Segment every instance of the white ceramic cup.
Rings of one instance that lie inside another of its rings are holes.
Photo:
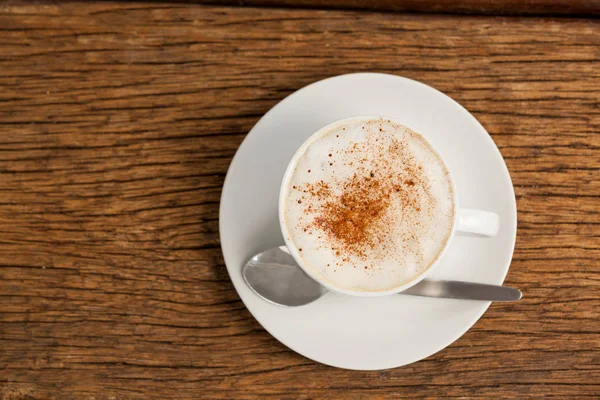
[[[421,133],[417,130],[396,119],[382,116],[356,116],[336,121],[320,129],[308,138],[300,147],[290,161],[283,178],[279,199],[279,215],[280,225],[287,248],[300,267],[312,278],[330,290],[349,295],[361,297],[375,297],[396,294],[413,286],[422,280],[438,266],[452,239],[457,231],[471,233],[483,236],[492,237],[497,235],[499,228],[499,216],[495,213],[488,211],[469,209],[461,209],[458,205],[458,197],[454,184],[451,171],[438,149]],[[382,118],[391,121],[408,129],[422,137],[438,155],[449,173],[450,180],[454,195],[454,219],[449,237],[435,261],[419,275],[408,282],[390,289],[378,291],[359,291],[349,290],[337,287],[304,264],[303,260],[295,244],[289,239],[290,235],[287,228],[284,215],[286,194],[289,190],[289,181],[295,169],[297,162],[311,144],[320,139],[321,135],[335,126],[341,126],[347,122],[359,120],[370,120]]]

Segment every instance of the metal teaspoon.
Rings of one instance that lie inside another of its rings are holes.
[[[284,306],[299,306],[308,304],[318,299],[328,292],[328,289],[312,279],[300,268],[285,246],[269,249],[254,256],[244,265],[242,273],[245,281],[252,290],[263,299],[274,304]],[[424,280],[399,294],[430,297],[503,302],[509,302],[519,300],[523,294],[518,290],[510,287],[458,281]]]

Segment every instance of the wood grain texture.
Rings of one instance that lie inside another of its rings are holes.
[[[174,0],[181,2],[192,2],[208,4],[226,4],[230,5],[280,7],[332,9],[347,9],[430,13],[449,13],[495,15],[525,15],[548,16],[573,16],[596,17],[600,15],[600,0],[372,0],[368,1],[360,0]]]
[[[0,7],[0,399],[177,399],[488,398],[597,398],[600,391],[600,23],[594,20],[436,16],[187,5],[101,2],[97,3],[2,3]],[[227,275],[219,247],[218,202],[226,169],[243,137],[262,114],[287,95],[309,83],[333,75],[358,71],[388,72],[417,79],[448,93],[472,112],[490,132],[506,160],[515,185],[519,214],[517,246],[507,283],[523,289],[524,299],[516,304],[493,305],[479,322],[452,346],[425,360],[400,369],[372,372],[345,371],[317,364],[285,348],[262,329],[241,303]]]

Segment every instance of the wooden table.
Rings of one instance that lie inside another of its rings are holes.
[[[329,10],[228,7],[176,3],[9,2],[0,4],[0,399],[179,399],[486,398],[599,398],[600,384],[600,21],[594,19],[403,14]],[[519,215],[516,251],[506,283],[523,289],[524,300],[512,305],[493,305],[479,322],[457,342],[430,358],[403,368],[372,372],[347,371],[320,365],[292,352],[263,330],[241,303],[229,279],[219,248],[218,206],[224,175],[238,146],[254,123],[278,101],[304,85],[326,77],[355,71],[380,71],[417,79],[448,93],[473,113],[490,132],[506,160],[515,185]]]

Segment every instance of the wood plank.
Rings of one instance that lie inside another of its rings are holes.
[[[72,399],[429,398],[596,398],[600,390],[600,217],[600,135],[600,26],[596,20],[447,16],[202,6],[188,4],[119,2],[77,3],[6,3],[0,7],[0,399]],[[519,213],[518,241],[507,283],[524,289],[524,300],[512,305],[493,305],[475,327],[447,349],[420,362],[394,370],[366,372],[346,371],[319,365],[287,349],[263,330],[241,303],[229,279],[219,250],[218,203],[225,173],[235,151],[253,124],[278,101],[304,85],[326,77],[356,71],[388,72],[417,79],[446,92],[475,114],[497,142],[514,180]]]
[[[236,6],[287,7],[295,8],[344,9],[427,13],[450,13],[488,15],[519,15],[542,16],[571,16],[594,17],[600,15],[600,1],[596,0],[529,0],[525,1],[517,0],[373,0],[369,1],[353,0],[176,0],[208,4],[224,4]]]

